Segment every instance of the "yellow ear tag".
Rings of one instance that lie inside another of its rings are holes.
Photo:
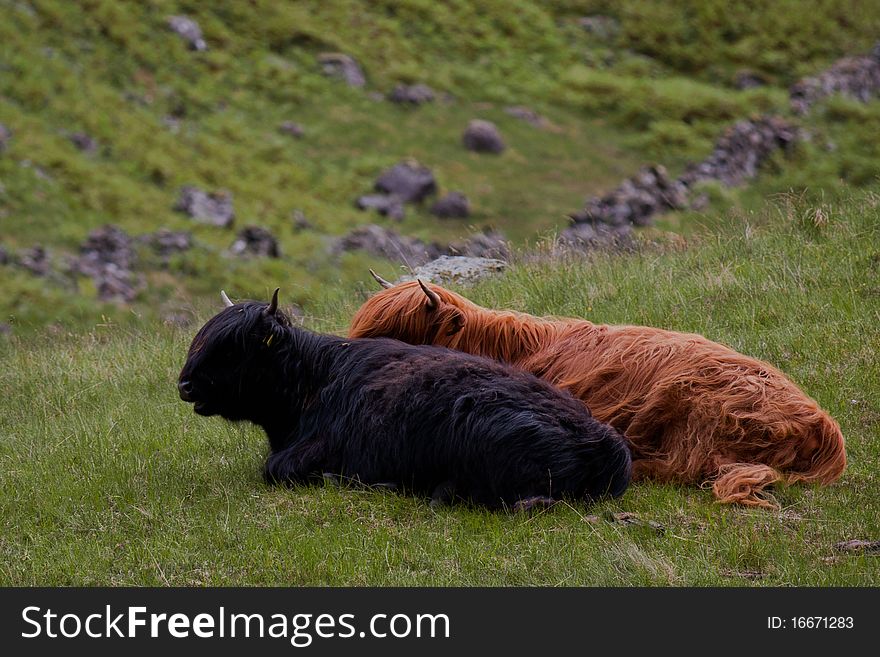
[[[265,342],[266,346],[271,346],[274,336],[275,335],[271,334],[266,338]]]

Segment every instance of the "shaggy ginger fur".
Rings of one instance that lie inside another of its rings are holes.
[[[631,444],[634,479],[695,483],[711,481],[715,496],[722,502],[776,508],[775,500],[764,488],[777,481],[830,483],[839,478],[846,466],[844,441],[838,424],[778,369],[697,335],[639,326],[598,325],[582,319],[544,319],[521,313],[487,310],[442,287],[430,285],[436,299],[429,298],[416,282],[400,284],[373,295],[355,314],[349,337],[393,337],[410,343],[440,345],[514,364],[572,392],[587,404],[595,417],[623,432]]]

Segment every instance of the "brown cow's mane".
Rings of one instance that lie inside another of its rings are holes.
[[[485,309],[442,287],[430,286],[441,302],[434,308],[426,307],[426,296],[417,283],[404,283],[383,291],[370,298],[353,317],[350,337],[388,336],[416,344],[436,344],[514,364],[569,390],[587,404],[595,417],[622,431],[632,444],[635,478],[690,483],[710,482],[719,501],[774,508],[775,502],[766,488],[774,482],[834,482],[845,469],[846,455],[839,425],[777,368],[698,335],[640,326],[599,325],[582,319],[541,318],[522,313]]]

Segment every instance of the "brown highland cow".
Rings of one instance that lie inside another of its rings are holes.
[[[359,309],[352,321],[349,337],[392,337],[409,343],[440,345],[514,364],[572,392],[586,403],[596,418],[622,431],[632,446],[633,478],[694,484],[709,481],[720,502],[775,508],[775,499],[764,489],[775,481],[831,483],[841,476],[846,464],[844,441],[838,424],[780,371],[770,365],[697,335],[639,326],[600,325],[581,319],[538,318],[524,313],[487,310],[440,286],[411,282],[393,286],[374,274],[385,290],[373,296]]]

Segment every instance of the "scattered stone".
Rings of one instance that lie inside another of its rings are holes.
[[[90,154],[95,153],[98,148],[97,142],[89,135],[83,132],[77,132],[69,134],[68,138],[75,147],[82,152]]]
[[[608,39],[618,35],[620,27],[619,22],[613,17],[602,15],[592,15],[579,18],[577,22],[587,32],[601,39]]]
[[[401,276],[400,282],[415,280],[417,278],[427,282],[442,284],[456,283],[461,284],[469,284],[495,274],[502,272],[508,264],[501,260],[487,258],[460,256],[441,255],[441,256],[421,266],[416,267],[411,275]]]
[[[318,55],[318,60],[325,75],[342,79],[351,87],[363,87],[366,83],[366,78],[359,64],[351,56],[341,53],[322,53]]]
[[[443,251],[441,247],[434,243],[426,243],[416,238],[403,236],[392,230],[377,225],[369,224],[355,229],[335,241],[331,249],[334,255],[355,250],[362,250],[377,256],[382,257],[414,267],[425,263],[439,256]]]
[[[4,124],[0,123],[0,154],[4,151],[12,138],[12,131]]]
[[[439,198],[430,206],[429,211],[432,215],[441,218],[467,218],[470,214],[470,207],[469,202],[466,196],[459,192],[454,191],[448,193],[444,196]]]
[[[19,265],[33,274],[39,276],[46,276],[49,274],[50,264],[47,251],[42,245],[37,245],[19,253],[18,260]]]
[[[490,230],[474,234],[462,243],[454,243],[449,246],[448,250],[451,255],[455,255],[502,260],[507,261],[510,256],[510,246],[504,234],[499,231]]]
[[[301,124],[291,121],[285,121],[280,124],[278,129],[281,133],[292,137],[298,139],[303,137],[305,133],[303,126]]]
[[[633,177],[626,180],[616,189],[602,197],[595,197],[588,200],[583,210],[570,216],[576,224],[584,223],[591,224],[601,223],[616,226],[631,224],[640,225],[647,225],[655,213],[684,207],[686,203],[686,190],[685,186],[669,177],[665,167],[658,165],[643,168]]]
[[[601,223],[590,223],[583,222],[576,223],[562,231],[559,237],[559,244],[564,250],[575,251],[589,251],[595,249],[631,249],[634,244],[634,238],[632,225],[628,224],[613,226]]]
[[[295,231],[300,231],[312,229],[315,227],[313,225],[299,208],[292,211],[292,224]]]
[[[854,539],[837,543],[834,545],[834,549],[841,552],[852,552],[871,554],[880,553],[880,540],[874,541]]]
[[[5,337],[10,336],[13,332],[12,326],[8,323],[4,322],[0,324],[0,335]]]
[[[735,73],[733,80],[733,86],[739,90],[747,90],[767,85],[766,79],[759,73],[746,69],[741,69]]]
[[[174,209],[185,213],[198,222],[221,227],[230,227],[234,220],[234,213],[231,193],[224,191],[208,193],[194,186],[186,186],[181,189],[179,198]]]
[[[375,190],[397,196],[405,203],[420,202],[430,195],[436,193],[437,187],[434,176],[430,169],[415,162],[406,161],[397,164],[391,168],[382,173],[375,183]]]
[[[203,37],[201,29],[197,22],[190,18],[183,16],[170,16],[167,20],[168,27],[187,42],[191,50],[198,51],[203,51],[207,50],[207,45]]]
[[[187,231],[172,231],[166,228],[162,228],[153,233],[141,236],[138,240],[147,244],[166,262],[171,255],[189,250],[193,245],[193,238],[191,233]]]
[[[880,42],[878,42],[868,56],[848,57],[838,60],[828,69],[817,76],[804,78],[790,88],[790,102],[793,111],[798,114],[806,114],[812,105],[822,98],[835,94],[839,94],[866,103],[872,98],[880,95]]]
[[[761,164],[775,151],[779,149],[787,150],[798,137],[797,130],[783,118],[772,116],[764,116],[756,119],[742,120],[725,130],[709,157],[700,163],[689,165],[678,181],[691,188],[696,182],[707,180],[716,180],[728,186],[735,186],[755,177]]]
[[[664,167],[657,165],[642,168],[635,176],[626,180],[605,196],[589,198],[582,211],[569,215],[576,226],[563,232],[563,241],[573,245],[579,243],[592,248],[603,245],[610,238],[614,243],[631,238],[626,231],[618,231],[615,235],[601,228],[601,224],[618,227],[630,225],[645,226],[651,224],[655,215],[667,211],[688,207],[688,198],[694,186],[702,181],[718,181],[727,186],[738,185],[756,176],[761,165],[777,149],[787,150],[800,136],[793,126],[779,117],[764,116],[759,118],[740,121],[724,131],[709,156],[701,162],[690,164],[678,179],[672,180]]]
[[[139,284],[131,269],[135,260],[131,237],[117,226],[106,225],[90,232],[80,248],[80,256],[74,263],[74,271],[93,278],[100,300],[105,301],[119,300],[130,303],[135,298]]]
[[[405,212],[403,200],[397,195],[376,194],[360,196],[356,201],[356,208],[363,210],[376,210],[380,214],[388,217],[396,221],[402,220],[405,216]]]
[[[251,256],[276,258],[280,257],[280,251],[277,239],[265,228],[257,226],[246,226],[239,232],[237,237],[230,248],[230,253],[237,256]]]
[[[526,122],[538,128],[549,128],[552,124],[547,118],[524,106],[510,106],[504,108],[505,113],[513,117]]]
[[[400,104],[407,104],[416,106],[435,101],[435,93],[432,88],[424,84],[419,83],[413,85],[399,84],[389,93],[388,98],[391,101]]]
[[[476,152],[499,154],[505,150],[506,146],[495,124],[489,121],[478,119],[473,119],[468,125],[462,137],[464,146],[469,150]]]

